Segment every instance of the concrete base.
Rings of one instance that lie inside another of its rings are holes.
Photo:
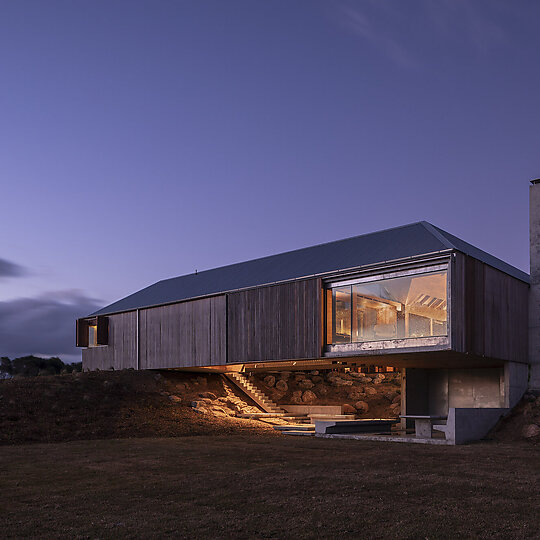
[[[531,364],[530,369],[529,389],[536,393],[540,392],[540,364]]]
[[[514,362],[506,362],[504,366],[504,387],[505,407],[512,408],[519,402],[524,393],[527,389],[529,373],[529,365],[527,364]]]
[[[387,435],[365,434],[328,434],[316,433],[315,436],[319,438],[340,439],[351,439],[363,441],[391,442],[424,444],[437,445],[451,445],[452,443],[443,438],[435,438],[423,439],[417,438],[413,435]]]
[[[437,431],[443,432],[448,443],[457,445],[480,440],[487,435],[489,431],[493,428],[500,418],[506,414],[509,409],[503,408],[450,408],[446,424],[433,425],[433,429]]]
[[[331,434],[362,433],[369,433],[390,434],[392,426],[396,424],[398,420],[380,419],[368,419],[364,420],[348,420],[344,421],[340,420],[334,421],[315,421],[315,432],[322,434]]]

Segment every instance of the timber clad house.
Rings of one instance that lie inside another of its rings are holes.
[[[389,366],[402,371],[402,415],[447,416],[450,410],[472,410],[483,417],[478,421],[493,424],[503,411],[514,406],[527,388],[529,372],[528,333],[529,275],[425,221],[170,279],[163,280],[77,321],[77,345],[83,348],[83,370],[132,369],[170,369],[230,371],[357,368],[363,365]],[[540,184],[531,185],[531,194],[540,197]]]

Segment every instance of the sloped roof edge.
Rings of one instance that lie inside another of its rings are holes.
[[[319,275],[347,268],[357,268],[383,262],[449,250],[455,250],[471,256],[522,281],[529,282],[529,276],[520,270],[425,221],[410,224],[307,247],[191,274],[162,280],[111,304],[88,316],[111,314],[185,300],[192,298],[295,279],[311,275]]]

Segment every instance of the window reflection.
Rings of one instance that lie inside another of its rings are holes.
[[[346,287],[341,287],[333,289],[333,316],[332,318],[334,322],[333,329],[333,343],[347,343],[351,341],[351,286]]]
[[[436,336],[447,335],[447,272],[438,272],[383,280],[333,288],[332,293],[332,316],[326,319],[332,327],[332,343],[345,343]]]

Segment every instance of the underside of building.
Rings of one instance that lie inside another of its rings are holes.
[[[426,222],[418,223],[161,281],[77,321],[77,345],[83,348],[83,369],[194,369],[223,371],[356,369],[365,365],[389,366],[402,369],[402,412],[404,416],[446,416],[451,409],[507,409],[515,405],[527,387],[529,275]]]

